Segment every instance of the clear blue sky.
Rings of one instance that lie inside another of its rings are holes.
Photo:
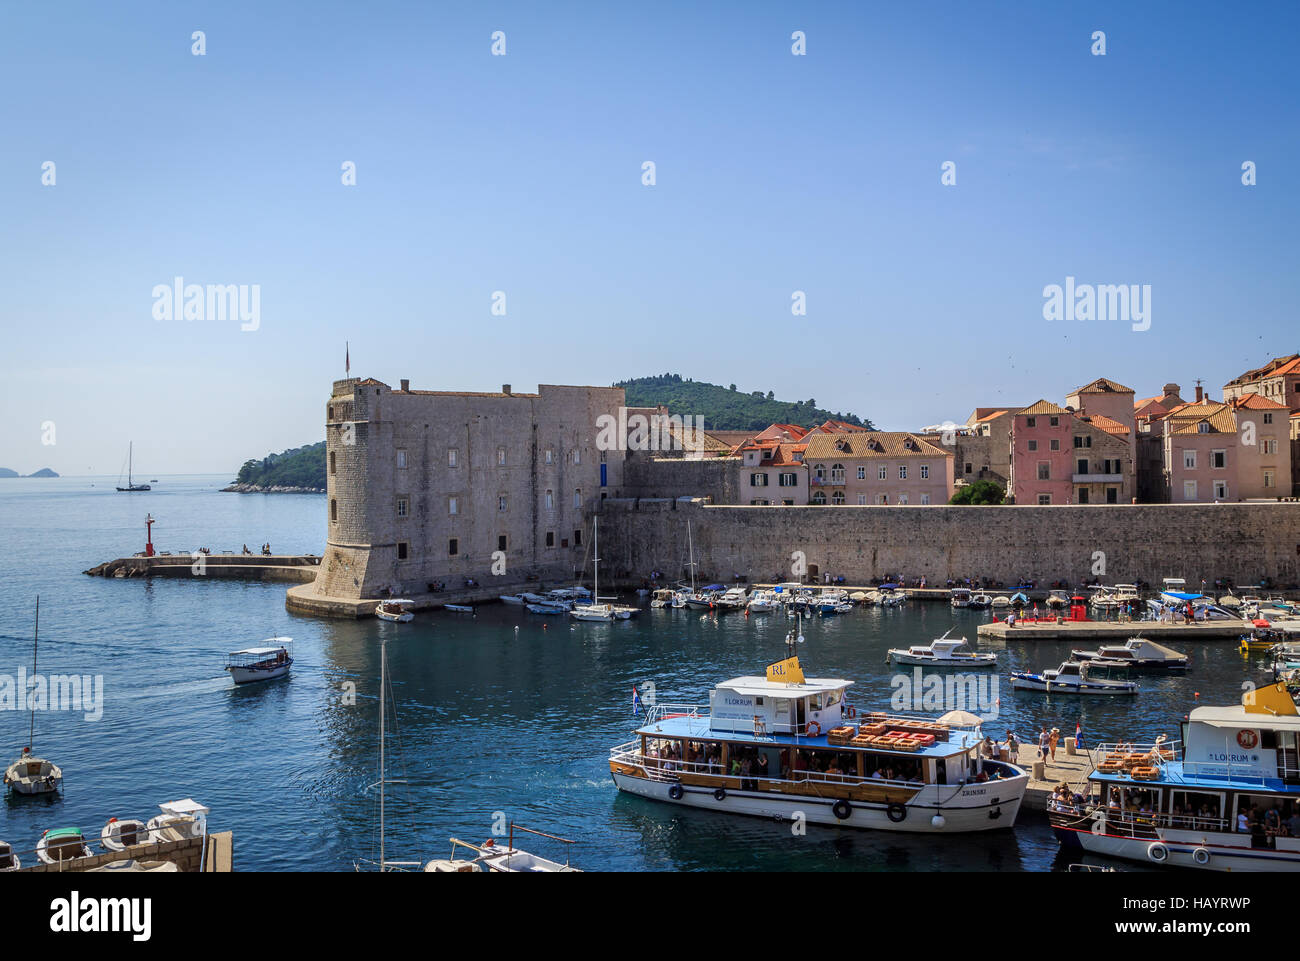
[[[351,342],[352,373],[425,388],[530,390],[539,382],[600,384],[665,371],[855,412],[893,429],[964,418],[974,406],[1052,398],[1101,375],[1152,395],[1168,380],[1212,387],[1274,355],[1297,351],[1297,5],[1084,3],[682,4],[6,3],[0,18],[0,322],[4,327],[0,467],[116,474],[130,438],[144,473],[233,471],[245,458],[319,439],[330,381],[343,375],[344,340]],[[1136,333],[1123,321],[1044,321],[1042,288],[1070,275],[1092,284],[1151,284],[1152,329]],[[188,283],[261,285],[261,329],[242,333],[236,321],[154,321],[152,289],[180,274]],[[807,291],[808,316],[791,316],[791,291]],[[494,290],[507,292],[507,317],[489,314]],[[507,56],[490,55],[492,31],[506,31]],[[1090,55],[1092,31],[1106,31],[1107,56]],[[807,56],[790,55],[792,31],[807,33]],[[1241,186],[1244,160],[1257,163],[1258,186]],[[357,164],[357,187],[340,184],[342,162]],[[657,186],[640,184],[644,160],[657,163]],[[206,31],[206,56],[191,55],[192,31]],[[957,186],[940,185],[945,160],[957,163]],[[56,162],[56,186],[41,186],[42,162]],[[57,445],[41,446],[42,422],[55,422]]]

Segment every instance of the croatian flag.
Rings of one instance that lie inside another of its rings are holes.
[[[634,715],[638,713],[641,703],[635,683],[632,687],[632,712]]]

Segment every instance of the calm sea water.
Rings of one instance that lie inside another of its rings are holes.
[[[213,580],[110,580],[83,576],[85,568],[142,549],[146,511],[157,519],[153,537],[160,551],[271,546],[279,553],[322,552],[325,533],[324,498],[311,495],[220,494],[227,477],[162,477],[152,493],[118,494],[113,479],[0,480],[0,672],[11,675],[30,663],[34,599],[41,594],[40,673],[102,674],[106,693],[102,720],[51,711],[37,716],[35,748],[64,768],[64,794],[59,799],[10,799],[0,805],[0,838],[28,851],[46,828],[76,825],[96,833],[109,817],[152,817],[160,801],[191,796],[210,806],[212,830],[233,829],[237,870],[341,870],[376,854],[379,642],[386,637],[398,728],[389,737],[389,777],[408,782],[388,788],[388,857],[414,860],[447,855],[449,836],[481,842],[499,817],[579,841],[573,860],[588,869],[648,870],[1048,870],[1065,866],[1042,817],[1025,813],[1013,832],[934,839],[815,827],[796,839],[787,825],[685,810],[618,794],[607,773],[608,748],[631,737],[631,687],[652,680],[661,700],[704,703],[714,681],[758,670],[783,654],[787,618],[647,610],[631,621],[605,626],[534,616],[504,605],[485,605],[477,617],[428,611],[406,625],[319,620],[284,610],[285,585]],[[1226,641],[1192,643],[1193,671],[1183,678],[1146,678],[1137,698],[1086,700],[1011,692],[1006,671],[1054,666],[1068,654],[1065,645],[1019,642],[1004,644],[996,733],[1010,727],[1030,737],[1042,722],[1072,734],[1077,720],[1091,740],[1178,735],[1177,721],[1197,703],[1235,703],[1244,680],[1265,680],[1261,657],[1244,658]],[[805,621],[801,658],[810,673],[855,679],[854,700],[865,710],[890,706],[886,648],[928,641],[952,627],[971,638],[986,615],[916,602],[903,610],[864,609],[842,617]],[[275,635],[292,636],[295,662],[290,680],[234,688],[221,668],[225,653]],[[28,740],[28,715],[0,710],[0,756],[8,763]],[[556,854],[553,842],[537,842],[538,854]]]

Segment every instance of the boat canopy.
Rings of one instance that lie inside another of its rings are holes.
[[[283,650],[283,647],[261,647],[257,648],[252,648],[231,652],[228,656],[232,657],[239,656],[259,656],[277,653]]]
[[[724,585],[720,584],[712,584],[702,589],[707,591],[720,590],[724,589]]]
[[[753,676],[742,676],[717,684],[718,688],[749,696],[760,696],[791,697],[843,690],[855,682],[843,679],[808,678],[802,683],[790,684],[768,681],[765,677]]]
[[[1205,595],[1197,593],[1186,593],[1170,591],[1163,591],[1164,595],[1168,597],[1173,597],[1183,601],[1191,601],[1203,598]]]

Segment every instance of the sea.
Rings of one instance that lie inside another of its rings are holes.
[[[152,818],[161,802],[192,797],[210,808],[209,829],[234,831],[234,868],[243,871],[339,871],[372,865],[380,851],[380,655],[386,651],[390,684],[383,828],[385,858],[417,862],[451,855],[451,837],[479,844],[512,823],[572,840],[572,845],[534,837],[521,846],[590,871],[852,871],[1054,871],[1068,867],[1042,815],[1025,811],[1013,829],[975,835],[915,836],[809,825],[801,836],[788,824],[684,809],[618,793],[608,773],[609,749],[632,738],[634,687],[665,702],[707,704],[710,686],[780,659],[792,622],[785,617],[645,609],[633,620],[604,625],[538,616],[505,604],[480,604],[475,615],[423,611],[409,624],[321,619],[285,611],[285,584],[213,579],[103,579],[82,573],[97,564],[143,550],[149,514],[157,550],[179,553],[270,547],[277,553],[323,553],[327,519],[322,495],[223,493],[229,476],[160,476],[147,493],[118,493],[111,478],[0,479],[0,676],[32,671],[36,602],[41,599],[36,671],[102,679],[101,711],[38,711],[30,741],[38,753],[63,767],[63,792],[55,798],[6,798],[0,805],[0,839],[29,852],[46,829],[76,826],[97,837],[108,818]],[[1069,655],[1063,644],[1019,640],[978,645],[1000,654],[985,730],[1033,740],[1042,724],[1072,735],[1080,724],[1085,741],[1179,737],[1179,722],[1196,704],[1237,703],[1244,685],[1268,680],[1263,655],[1242,656],[1230,641],[1190,642],[1192,670],[1184,677],[1144,677],[1136,698],[1086,699],[1011,691],[1009,671],[1054,667]],[[955,611],[943,603],[912,602],[898,609],[863,608],[842,616],[804,620],[798,653],[808,674],[853,679],[850,697],[860,710],[895,709],[899,689],[885,652],[952,633],[971,639],[989,612]],[[235,688],[224,671],[225,654],[276,636],[292,637],[293,670],[287,679]],[[32,717],[12,703],[0,710],[0,761],[9,764],[29,741]]]

